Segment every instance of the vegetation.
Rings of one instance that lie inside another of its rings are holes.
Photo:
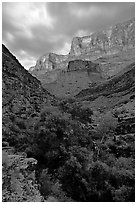
[[[38,114],[31,115],[31,120],[27,121],[20,119],[21,120],[14,119],[12,126],[12,130],[16,132],[20,131],[20,137],[16,138],[12,137],[8,139],[8,141],[12,140],[11,143],[16,142],[16,149],[23,149],[27,153],[28,157],[32,157],[38,160],[37,170],[36,170],[40,193],[46,200],[57,201],[79,201],[88,202],[92,201],[105,202],[134,201],[135,192],[134,183],[134,149],[132,143],[133,138],[130,136],[126,139],[131,142],[126,142],[124,138],[117,136],[118,123],[118,119],[110,112],[103,114],[97,126],[93,127],[93,111],[88,108],[84,108],[73,99],[69,99],[66,101],[62,101],[58,107],[52,106],[47,106]]]
[[[39,115],[37,114],[33,115],[32,119],[27,124],[24,120],[15,121],[13,127],[23,135],[19,138],[16,138],[16,142],[18,148],[24,149],[28,156],[36,158],[38,162],[36,173],[40,191],[46,200],[61,201],[79,201],[88,202],[93,201],[104,202],[111,201],[116,202],[123,201],[134,201],[135,190],[134,187],[134,150],[130,148],[130,144],[126,143],[122,138],[116,139],[116,131],[118,124],[117,118],[116,118],[110,113],[104,114],[97,126],[93,128],[92,111],[83,111],[82,107],[74,103],[71,108],[69,102],[62,102],[60,107],[62,108],[51,106],[44,108]],[[23,134],[24,129],[27,133],[27,139]]]

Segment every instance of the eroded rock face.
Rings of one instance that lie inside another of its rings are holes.
[[[72,44],[71,46],[70,55],[73,55],[78,56],[82,54],[92,53],[91,54],[91,55],[110,54],[115,54],[123,50],[130,49],[128,48],[133,48],[135,44],[135,23],[134,19],[132,19],[124,23],[118,24],[116,26],[108,28],[108,29],[91,34],[93,35],[82,37],[77,37],[73,38]]]
[[[59,70],[60,71],[67,67],[68,63],[67,61],[68,55],[58,55],[53,53],[49,53],[46,55],[44,55],[38,59],[35,66],[30,68],[29,71],[29,72],[39,80],[45,84],[45,83],[49,83],[53,82],[57,79]]]
[[[30,68],[29,71],[31,73],[35,75],[36,74],[35,71],[40,71],[44,70],[46,72],[53,70],[58,67],[57,65],[65,61],[66,59],[67,61],[68,56],[66,55],[58,55],[54,53],[49,53],[46,55],[44,55],[38,59],[35,66]]]

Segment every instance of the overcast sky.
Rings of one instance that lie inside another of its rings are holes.
[[[135,16],[135,7],[134,3],[117,3],[99,3],[82,2],[78,3],[70,2],[52,2],[48,3],[42,2],[30,2],[26,3],[10,2],[3,2],[2,5],[2,34],[3,42],[9,49],[19,60],[23,66],[27,69],[31,66],[35,65],[37,59],[42,55],[50,52],[54,52],[58,54],[65,54],[69,53],[71,41],[74,36],[81,36],[88,35],[93,32],[97,30],[102,29],[119,22],[125,21]]]

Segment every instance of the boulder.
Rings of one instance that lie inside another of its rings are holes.
[[[9,154],[3,150],[3,171],[2,175],[3,187],[3,194],[2,196],[3,202],[41,202],[44,200],[43,199],[39,192],[38,187],[36,180],[35,173],[35,169],[37,162],[37,160],[33,158],[26,158],[24,154],[13,154]]]

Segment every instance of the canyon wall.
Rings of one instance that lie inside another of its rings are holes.
[[[51,53],[44,55],[38,59],[35,66],[30,68],[29,71],[32,75],[37,77],[40,81],[46,83],[50,83],[50,79],[46,80],[47,72],[48,74],[48,78],[52,78],[52,82],[56,80],[58,76],[57,72],[56,74],[56,70],[58,70],[63,71],[61,70],[67,71],[68,67],[69,61],[78,60],[84,60],[93,61],[93,62],[98,59],[104,57],[112,57],[117,54],[124,52],[129,52],[127,51],[132,50],[134,53],[135,40],[135,19],[133,18],[123,23],[120,23],[114,26],[112,26],[104,30],[98,31],[88,36],[80,37],[74,37],[72,41],[70,52],[66,55],[59,55],[52,53]],[[100,68],[101,67],[100,71],[104,72],[104,76],[107,77],[114,75],[117,71],[117,66],[113,65],[111,66],[107,64],[105,64],[101,62]],[[118,65],[118,72],[119,70],[120,69]],[[107,67],[107,69],[103,68]],[[120,67],[122,67],[121,64]],[[124,64],[123,67],[125,66]]]

